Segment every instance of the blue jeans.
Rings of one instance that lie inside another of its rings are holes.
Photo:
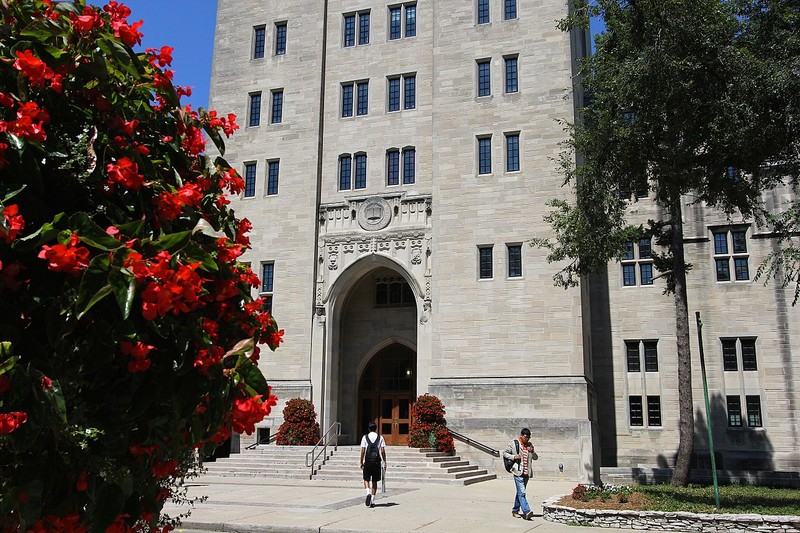
[[[519,512],[521,510],[523,515],[531,511],[530,507],[526,498],[526,488],[529,478],[530,477],[517,476],[513,476],[516,489],[516,494],[513,509],[512,507],[512,512]]]

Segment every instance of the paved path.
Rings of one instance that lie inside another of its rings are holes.
[[[513,518],[510,512],[514,494],[514,487],[509,475],[501,478],[468,486],[436,484],[400,483],[392,485],[389,476],[385,495],[379,493],[375,508],[365,507],[365,490],[356,476],[352,482],[325,480],[298,480],[204,477],[193,480],[189,487],[189,497],[208,496],[207,501],[197,504],[189,517],[183,520],[182,532],[205,531],[244,533],[279,532],[296,533],[335,533],[374,532],[378,533],[517,532],[567,533],[614,532],[610,529],[568,526],[545,521],[541,516],[541,502],[551,496],[569,494],[576,483],[532,480],[528,487],[528,497],[536,516],[530,521]],[[164,511],[173,516],[187,509],[168,504]]]

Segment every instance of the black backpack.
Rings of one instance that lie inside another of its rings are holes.
[[[503,459],[504,461],[504,465],[507,472],[511,472],[511,471],[516,460],[507,458],[504,455]],[[516,451],[518,455],[520,453],[519,442],[515,438],[514,442],[516,447]]]
[[[365,438],[368,445],[366,449],[364,462],[365,466],[368,465],[380,465],[381,461],[380,456],[379,445],[381,437],[378,435],[374,442],[370,442],[368,435],[365,435]]]

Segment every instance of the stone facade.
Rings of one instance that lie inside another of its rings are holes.
[[[367,372],[380,362],[381,385],[398,386],[398,371],[414,378],[406,394],[436,393],[444,402],[450,427],[500,450],[524,425],[532,428],[539,457],[537,476],[596,481],[601,461],[610,466],[669,463],[677,440],[677,413],[671,300],[661,295],[662,285],[623,287],[618,264],[574,290],[553,287],[552,278],[560,266],[547,264],[544,252],[526,245],[531,238],[548,236],[547,201],[569,195],[553,162],[565,133],[556,119],[572,119],[581,97],[570,92],[576,60],[584,54],[588,35],[560,33],[554,23],[566,14],[566,3],[517,0],[515,17],[505,17],[504,2],[489,0],[489,22],[478,21],[477,3],[453,1],[382,3],[371,0],[285,1],[219,0],[210,107],[239,117],[241,128],[227,143],[226,157],[250,182],[246,194],[232,202],[237,214],[253,222],[252,249],[244,257],[260,275],[268,268],[275,276],[263,289],[286,336],[279,351],[263,354],[261,367],[280,398],[305,397],[315,402],[323,429],[339,420],[347,439],[357,440],[365,418],[378,418],[396,433],[404,417],[369,411]],[[796,462],[798,393],[790,381],[800,370],[791,350],[799,341],[786,294],[772,286],[714,283],[709,241],[715,222],[700,211],[687,213],[695,259],[690,291],[703,313],[709,341],[714,337],[758,337],[759,375],[714,373],[711,382],[742,389],[742,395],[762,394],[764,429],[732,433],[730,450],[769,450],[775,467]],[[657,340],[659,372],[640,372],[638,382],[626,369],[626,340]],[[662,427],[629,426],[629,395],[660,396]],[[415,358],[399,371],[383,359],[393,345],[412,350]],[[749,235],[751,270],[773,242]],[[515,64],[519,90],[507,90],[506,73]],[[489,95],[479,95],[480,72],[488,72]],[[391,153],[397,153],[397,184],[391,183]],[[276,430],[281,421],[279,408],[265,424]],[[276,94],[282,95],[281,117],[273,121]],[[253,100],[260,95],[260,120],[253,121]],[[285,53],[277,53],[276,41],[285,28]],[[406,153],[413,154],[413,174],[406,174]],[[343,162],[350,164],[349,183],[342,183]],[[269,164],[278,169],[277,178],[269,188]],[[508,142],[518,139],[518,165]],[[398,19],[399,38],[392,38],[392,23]],[[719,365],[720,354],[708,354],[709,363]],[[399,87],[397,110],[392,109],[395,87]],[[363,183],[356,166],[365,162]],[[368,19],[367,43],[361,35]],[[486,148],[481,169],[480,145]]]

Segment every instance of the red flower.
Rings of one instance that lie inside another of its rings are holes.
[[[25,267],[23,265],[19,260],[15,260],[11,265],[5,266],[0,261],[0,280],[10,291],[15,292],[19,289],[24,280],[17,279],[19,275]]]
[[[128,364],[128,370],[130,373],[134,373],[146,371],[151,366],[151,361],[148,357],[149,352],[155,348],[154,346],[144,344],[143,342],[138,342],[134,343],[127,341],[122,341],[120,344],[120,349],[123,354],[131,357],[132,359]]]
[[[80,247],[76,246],[79,241],[77,234],[73,233],[67,245],[59,244],[52,246],[43,245],[38,257],[48,261],[48,269],[57,272],[65,272],[73,275],[77,275],[84,269],[88,267],[89,251],[86,247]]]
[[[76,491],[81,492],[86,491],[88,487],[87,477],[87,473],[83,470],[79,475],[76,484]]]
[[[139,190],[144,182],[144,177],[139,172],[138,165],[126,156],[118,160],[116,164],[110,163],[106,165],[106,170],[108,174],[109,183],[114,184],[120,184],[125,188],[135,190]]]
[[[116,23],[112,22],[112,26],[115,31],[115,35],[121,39],[125,44],[131,47],[138,44],[141,44],[141,39],[144,35],[137,30],[144,24],[143,20],[140,20],[128,26],[127,22],[118,22]]]
[[[35,142],[41,142],[46,140],[46,134],[43,128],[45,124],[49,123],[50,118],[48,112],[43,108],[39,108],[36,102],[27,102],[21,104],[17,112],[17,116],[16,120],[10,122],[0,121],[0,132],[6,131],[20,137],[24,137]]]
[[[278,348],[283,341],[284,330],[282,328],[281,330],[274,332],[269,333],[268,344],[273,348]]]
[[[26,412],[10,412],[8,413],[0,413],[0,435],[9,434],[17,429],[29,419]]]
[[[154,476],[158,479],[162,479],[169,476],[173,475],[177,471],[178,465],[178,460],[170,460],[172,461],[158,462],[154,463],[152,469]]]
[[[244,191],[245,183],[243,179],[235,169],[228,169],[222,176],[219,184],[220,188],[229,190],[232,194],[236,195],[240,194]]]
[[[17,237],[25,225],[25,222],[22,216],[18,214],[19,209],[17,204],[10,204],[12,205],[5,206],[2,211],[3,223],[0,227],[0,238],[3,238],[8,245]]]
[[[105,529],[106,533],[132,533],[134,530],[124,522],[124,518],[130,517],[126,514],[124,515],[119,515],[112,524],[111,524]]]
[[[189,126],[186,130],[186,137],[182,143],[183,148],[192,155],[199,155],[205,148],[205,141],[201,130],[193,126]]]
[[[43,391],[46,391],[51,389],[53,385],[52,384],[52,380],[46,376],[42,376],[41,381],[41,386]]]
[[[153,48],[147,48],[146,53],[151,64],[156,65],[156,64],[160,67],[170,66],[173,60],[172,55],[174,48],[167,46],[162,46],[160,50]]]
[[[61,518],[55,515],[49,515],[35,522],[32,528],[26,533],[87,533],[88,530],[81,522],[80,516],[76,513],[72,513]]]
[[[31,50],[25,50],[21,52],[17,50],[16,54],[17,58],[13,65],[13,67],[21,72],[30,80],[31,86],[36,87],[44,85],[45,80],[53,78],[55,72],[50,68],[40,59],[34,55]]]
[[[231,412],[232,417],[231,422],[233,430],[240,433],[252,434],[255,430],[255,423],[259,422],[271,412],[271,407],[277,404],[277,397],[271,394],[266,402],[262,402],[261,395],[244,399],[235,399],[233,402],[233,408]]]
[[[89,32],[95,27],[99,28],[103,26],[104,22],[99,13],[89,6],[84,6],[83,15],[77,16],[73,13],[70,13],[70,18],[74,26],[78,31]]]

